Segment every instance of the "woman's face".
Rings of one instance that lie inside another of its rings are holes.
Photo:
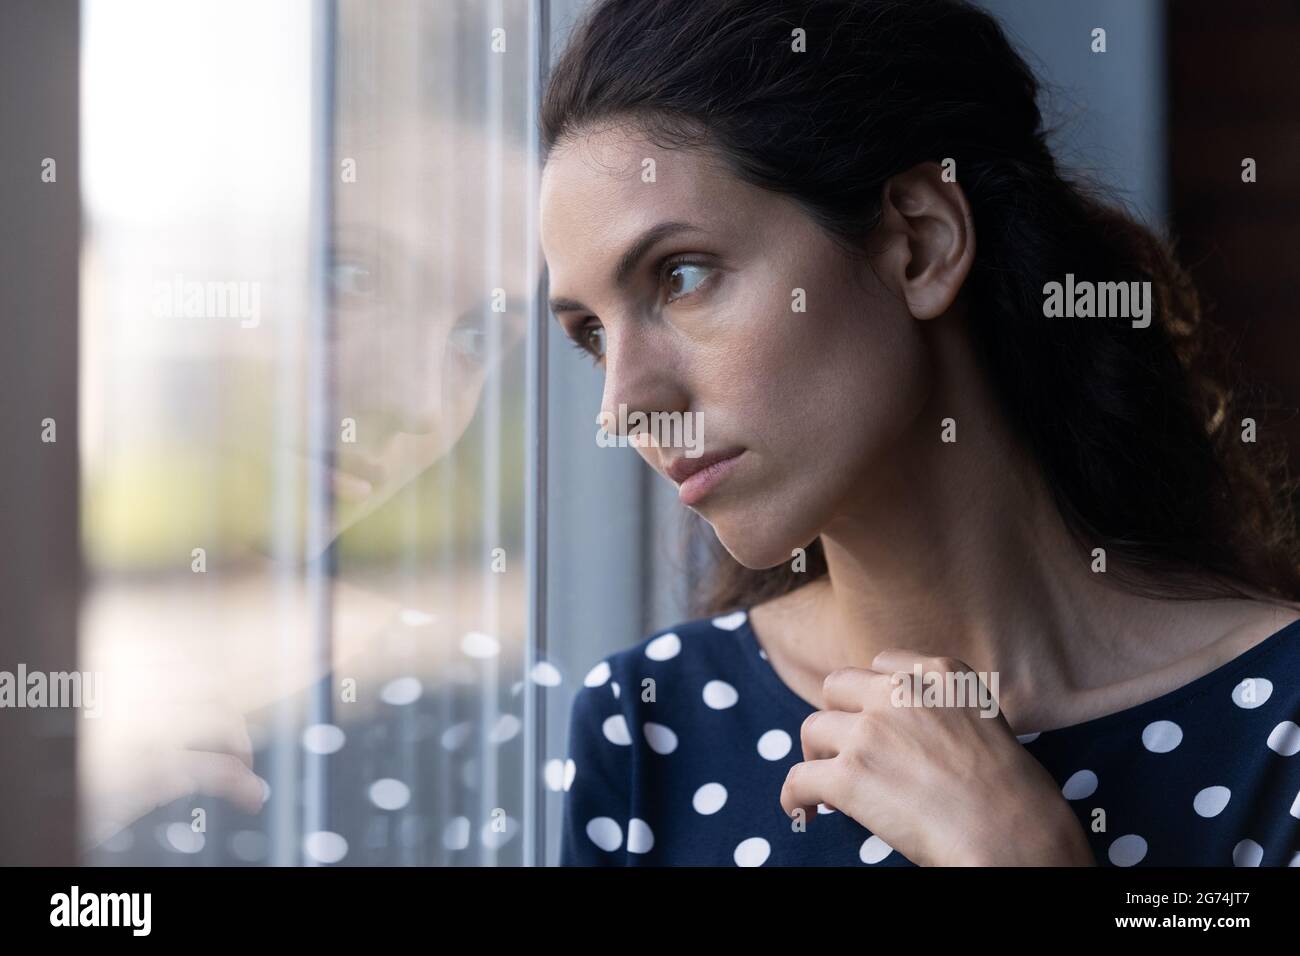
[[[382,147],[368,152],[359,167],[365,174],[337,188],[335,221],[331,247],[335,328],[329,359],[337,418],[353,423],[346,440],[340,427],[330,463],[307,456],[307,467],[319,469],[336,494],[331,538],[368,515],[453,449],[472,421],[488,375],[501,363],[520,361],[515,351],[526,331],[527,269],[524,243],[501,243],[495,272],[486,276],[481,254],[487,229],[494,226],[506,234],[525,234],[527,152],[509,145],[500,150],[498,166],[485,170],[483,133],[476,126],[403,114],[392,119]],[[490,221],[474,203],[448,204],[442,191],[427,184],[443,181],[479,183],[495,176],[502,194],[500,221]],[[493,311],[493,288],[500,286],[502,311]],[[431,151],[429,143],[448,144]]]
[[[540,223],[554,312],[568,335],[600,353],[605,376],[601,413],[617,419],[619,411],[698,413],[704,453],[741,451],[720,482],[690,506],[708,520],[729,552],[746,567],[767,568],[786,561],[867,490],[872,474],[896,466],[890,450],[912,426],[930,388],[929,366],[920,330],[887,271],[852,262],[791,199],[741,182],[708,153],[693,149],[661,149],[627,128],[589,132],[556,147],[542,175]],[[616,278],[621,260],[647,231],[669,221],[687,225],[644,248],[621,284]],[[637,451],[662,475],[685,449],[644,444]]]

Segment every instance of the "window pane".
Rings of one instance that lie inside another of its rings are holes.
[[[83,244],[82,369],[84,545],[90,577],[82,630],[82,667],[104,673],[104,713],[81,733],[81,784],[88,863],[493,865],[535,862],[522,831],[540,780],[532,701],[552,680],[530,649],[525,470],[530,415],[527,332],[537,299],[534,126],[540,8],[533,2],[119,3],[86,0],[83,75],[87,235]],[[251,772],[219,754],[250,752]]]

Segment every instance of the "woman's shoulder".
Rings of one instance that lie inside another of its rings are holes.
[[[1040,738],[1074,746],[1086,738],[1114,745],[1116,738],[1139,740],[1148,751],[1162,742],[1161,735],[1181,741],[1191,729],[1207,746],[1239,748],[1241,740],[1259,738],[1262,727],[1272,751],[1300,752],[1300,679],[1300,617],[1284,615],[1253,634],[1209,647],[1218,656],[1190,662],[1196,667],[1188,678],[1130,705],[1050,730],[1021,735],[1022,742]],[[1251,746],[1242,751],[1262,758],[1268,751]]]

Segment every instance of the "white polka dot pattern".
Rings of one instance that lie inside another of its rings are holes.
[[[573,698],[568,756],[545,760],[542,782],[565,803],[561,861],[567,865],[912,866],[905,852],[890,845],[891,832],[875,833],[820,793],[812,819],[790,820],[779,803],[790,770],[802,762],[801,725],[813,708],[782,681],[765,658],[747,611],[740,610],[676,625],[591,665]],[[1052,776],[1100,864],[1115,866],[1300,866],[1300,724],[1300,621],[1287,628],[1296,640],[1256,645],[1248,664],[1233,662],[1144,704],[1082,723],[1014,737]],[[518,718],[507,715],[484,729],[466,721],[443,729],[443,744],[451,750],[486,728],[488,742],[504,744],[521,736]],[[369,798],[380,810],[397,810],[412,803],[406,784],[387,778],[370,785]],[[343,745],[340,728],[321,724],[304,737],[304,746],[321,754]],[[460,817],[443,831],[448,849],[467,846],[470,822]],[[559,670],[539,663],[530,677],[545,688],[563,688]],[[316,835],[321,861],[346,854],[346,844]],[[475,633],[461,648],[471,656],[488,656],[487,636]],[[643,695],[646,677],[654,680],[655,695]],[[1092,827],[1102,813],[1107,827]]]

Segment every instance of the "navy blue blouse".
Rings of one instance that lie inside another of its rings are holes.
[[[611,656],[592,667],[572,704],[561,865],[679,865],[910,866],[915,865],[846,814],[824,808],[798,832],[778,801],[789,768],[802,760],[799,728],[814,708],[785,684],[768,663],[743,610],[726,615],[686,622]],[[1300,866],[1300,625],[1298,620],[1211,672],[1153,700],[1093,720],[1017,738],[1056,780],[1087,834],[1099,864],[1122,866]],[[642,702],[643,679],[654,678],[655,701]],[[1094,815],[1105,820],[1105,832],[1093,832]]]

